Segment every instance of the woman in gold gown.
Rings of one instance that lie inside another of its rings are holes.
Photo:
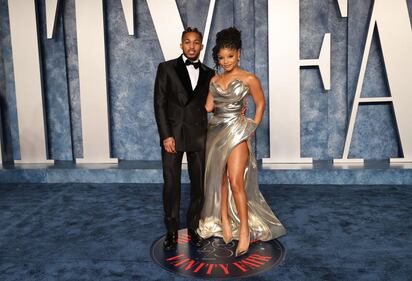
[[[205,107],[208,112],[213,112],[213,116],[209,122],[207,135],[206,152],[204,204],[197,232],[203,238],[208,238],[212,236],[222,237],[227,244],[234,239],[239,240],[236,252],[236,256],[244,255],[247,251],[251,240],[261,240],[265,241],[277,238],[285,234],[285,229],[268,205],[259,190],[256,161],[250,141],[262,119],[265,107],[265,101],[262,88],[259,79],[254,75],[243,70],[239,66],[241,43],[240,31],[234,28],[227,28],[216,34],[216,45],[213,49],[213,57],[217,66],[223,68],[223,73],[219,74],[212,78],[210,85],[210,89]],[[242,112],[246,104],[248,95],[250,94],[256,106],[255,116],[253,120],[245,117]]]

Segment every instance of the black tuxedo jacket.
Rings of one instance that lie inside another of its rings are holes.
[[[189,74],[181,56],[176,59],[160,63],[158,67],[155,83],[154,92],[154,107],[156,120],[160,138],[160,145],[163,146],[163,140],[169,137],[174,137],[177,151],[197,151],[205,149],[207,126],[207,113],[205,109],[205,105],[208,92],[210,79],[214,76],[214,71],[210,68],[203,64],[199,67],[199,76],[196,88],[192,90]]]

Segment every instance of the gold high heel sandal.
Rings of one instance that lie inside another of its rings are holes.
[[[244,250],[240,250],[237,248],[236,247],[235,256],[236,258],[244,255],[248,253],[248,251],[250,243],[250,231],[248,234],[248,242],[249,242],[246,249]],[[239,240],[240,242],[240,239]]]
[[[225,244],[228,244],[232,242],[233,241],[233,237],[231,235],[229,238],[225,238],[223,235],[223,242],[224,240]]]

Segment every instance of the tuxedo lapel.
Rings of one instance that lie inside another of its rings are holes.
[[[186,67],[181,56],[177,59],[176,68],[176,72],[182,84],[186,91],[185,92],[185,97],[186,103],[189,98],[193,92],[189,75]]]

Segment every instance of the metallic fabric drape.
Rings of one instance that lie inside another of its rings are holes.
[[[214,114],[209,122],[207,135],[205,179],[205,200],[197,232],[201,237],[206,238],[213,236],[222,237],[221,217],[220,213],[221,195],[221,185],[222,177],[226,170],[227,159],[234,147],[245,140],[249,149],[249,158],[244,177],[245,190],[247,195],[249,231],[251,240],[260,240],[265,241],[274,239],[287,233],[283,226],[267,204],[259,190],[256,160],[250,142],[250,137],[257,127],[253,120],[249,119],[242,115],[242,109],[246,103],[250,88],[240,80],[234,79],[228,86],[226,90],[211,82],[210,90],[213,95],[215,107]],[[228,182],[228,197],[229,217],[231,221],[233,239],[239,239],[239,220],[233,196]]]

